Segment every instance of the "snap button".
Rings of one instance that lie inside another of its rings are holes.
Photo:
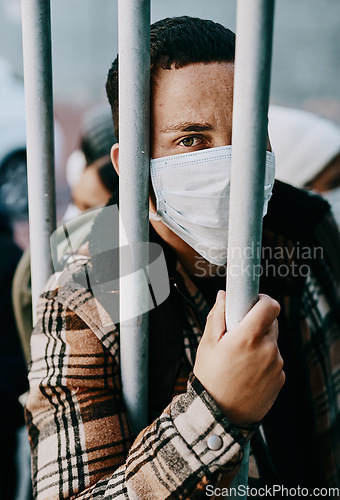
[[[212,451],[217,451],[222,448],[223,444],[223,441],[221,437],[217,435],[211,435],[208,439],[207,444],[209,449],[214,450]]]

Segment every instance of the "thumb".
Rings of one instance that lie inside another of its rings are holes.
[[[205,339],[217,343],[224,334],[226,330],[225,319],[225,308],[226,292],[222,290],[219,290],[216,299],[215,303],[208,316],[204,334]]]

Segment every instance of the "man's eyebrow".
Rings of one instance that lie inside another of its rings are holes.
[[[202,132],[211,131],[214,129],[213,128],[210,124],[206,123],[198,122],[199,123],[191,122],[182,122],[177,124],[169,125],[168,127],[161,130],[162,133],[169,133],[178,131],[185,132]]]

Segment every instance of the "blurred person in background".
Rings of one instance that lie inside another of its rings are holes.
[[[1,328],[0,333],[0,377],[1,399],[0,425],[1,443],[0,466],[0,498],[6,500],[14,499],[20,473],[18,469],[16,456],[18,448],[18,430],[24,425],[23,408],[18,399],[20,395],[28,390],[27,370],[14,318],[11,296],[12,281],[15,270],[21,256],[22,252],[14,241],[8,218],[0,206],[0,301]]]
[[[109,199],[118,193],[118,177],[112,165],[109,154],[96,160],[92,163],[86,166],[80,175],[78,181],[71,188],[71,194],[72,200],[65,211],[62,222],[66,222],[80,215],[85,211],[103,206],[105,206]]]
[[[99,105],[87,112],[83,119],[80,130],[80,146],[69,157],[66,164],[66,178],[71,191],[71,200],[65,211],[62,222],[67,222],[89,210],[105,206],[111,197],[118,198],[118,176],[110,160],[110,147],[116,142],[111,113],[109,106]],[[29,248],[24,253],[16,270],[13,282],[13,302],[16,321],[27,363],[30,361],[30,339],[33,326],[32,325],[31,278]]]
[[[105,205],[111,196],[118,196],[118,177],[112,165],[110,158],[110,151],[112,144],[116,143],[116,138],[113,126],[110,108],[106,105],[99,105],[87,112],[82,121],[80,132],[81,137],[80,141],[80,145],[69,157],[66,164],[66,178],[71,191],[72,200],[65,212],[62,220],[67,221],[80,214],[85,210]]]
[[[335,219],[340,227],[340,127],[331,121],[306,111],[271,105],[269,109],[269,132],[276,159],[276,178],[300,188],[310,189],[318,192],[329,202]]]

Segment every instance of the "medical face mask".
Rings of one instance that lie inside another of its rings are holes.
[[[157,214],[150,214],[150,219],[160,220],[176,234],[193,248],[205,259],[215,265],[225,265],[227,258],[228,224],[229,210],[230,179],[232,146],[224,146],[151,160],[150,166],[151,178],[157,204]],[[267,212],[268,203],[271,196],[275,174],[275,158],[273,153],[267,151],[264,196],[264,202],[263,217]]]
[[[72,202],[70,202],[66,209],[62,220],[64,224],[65,223],[68,222],[73,219],[83,214],[85,212],[81,210]]]
[[[65,223],[70,221],[82,215],[97,209],[102,208],[106,205],[103,204],[97,205],[87,209],[82,210],[77,207],[73,202],[70,202],[65,211],[64,215],[62,219],[62,223]]]

